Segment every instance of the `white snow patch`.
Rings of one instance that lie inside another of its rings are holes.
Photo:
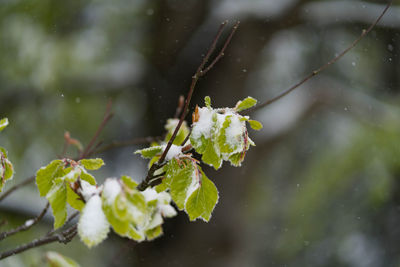
[[[202,135],[209,139],[211,131],[211,130],[213,123],[212,119],[214,112],[214,111],[206,107],[202,107],[204,108],[199,108],[199,120],[195,123],[194,124],[191,135],[195,139],[199,139]]]
[[[114,201],[117,196],[121,191],[121,186],[117,179],[113,178],[108,178],[104,183],[104,187],[102,195],[106,200],[108,205],[111,205]]]
[[[103,188],[92,185],[86,181],[82,180],[81,181],[81,190],[80,190],[82,195],[86,202],[94,195],[99,195],[101,191],[101,189]]]
[[[176,216],[177,214],[176,210],[170,205],[168,204],[169,205],[165,204],[161,204],[163,205],[160,205],[160,211],[163,217],[169,218],[172,217]]]
[[[32,224],[33,226],[34,220],[35,219],[30,219],[28,220],[24,223],[25,227],[30,227]]]
[[[102,209],[102,201],[99,195],[95,195],[90,198],[83,209],[78,225],[78,232],[82,240],[89,248],[98,244],[106,238],[109,231],[110,226]]]
[[[172,217],[176,215],[177,215],[177,213],[175,209],[170,205],[171,197],[169,193],[165,192],[156,193],[158,192],[152,188],[148,188],[142,192],[145,198],[146,202],[148,202],[157,199],[158,201],[157,205],[160,212],[163,217]],[[156,219],[152,218],[154,219],[149,223],[152,225],[156,222],[153,221]],[[145,226],[149,229],[151,229],[160,224],[158,224],[153,227],[149,228],[148,227],[150,226]]]
[[[239,116],[235,115],[231,117],[230,116],[231,121],[230,125],[226,128],[226,142],[233,148],[237,147],[241,140],[245,127],[245,122],[240,120]]]
[[[142,192],[142,193],[145,198],[146,202],[148,202],[154,200],[158,198],[158,194],[157,191],[152,188],[148,188],[146,189]]]
[[[163,221],[162,217],[160,213],[156,213],[152,219],[149,223],[145,228],[148,229],[152,229],[162,224],[163,222]]]
[[[172,145],[168,151],[168,152],[166,156],[166,160],[168,161],[180,155],[182,155],[182,146]],[[164,147],[163,150],[165,149]]]

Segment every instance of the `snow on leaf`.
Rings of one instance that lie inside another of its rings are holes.
[[[96,170],[100,168],[104,165],[104,161],[100,158],[95,158],[97,159],[83,159],[79,161],[81,165],[85,167],[86,169],[91,170]]]
[[[86,181],[85,180],[81,180],[80,184],[81,186],[80,190],[79,190],[85,201],[87,201],[94,195],[99,195],[102,189],[102,187],[99,187],[92,185]]]
[[[110,225],[103,211],[102,206],[102,200],[99,195],[93,195],[88,201],[82,211],[81,216],[79,220],[78,227],[78,233],[82,241],[90,248],[100,243],[107,237],[109,230]]]
[[[112,204],[117,196],[121,191],[121,184],[115,179],[110,178],[106,180],[103,186],[104,186],[102,196],[106,201],[107,204],[110,205]]]
[[[179,156],[180,155],[182,155],[182,148],[181,146],[173,145],[172,145],[168,151],[168,152],[165,159],[167,161],[169,161],[173,158],[175,158]]]
[[[147,158],[150,159],[157,155],[158,154],[162,153],[163,149],[163,146],[155,146],[151,147],[135,151],[134,153],[137,154],[141,154],[143,158]]]
[[[9,124],[8,118],[4,118],[0,120],[0,132],[6,128]]]
[[[236,112],[240,112],[246,109],[248,109],[256,105],[257,101],[257,100],[251,97],[248,97],[243,100],[238,102],[235,107]]]

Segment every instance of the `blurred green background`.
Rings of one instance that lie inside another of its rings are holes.
[[[14,180],[6,184],[6,189],[32,175],[62,151],[65,130],[86,145],[101,121],[108,99],[112,99],[115,116],[100,137],[107,144],[116,141],[126,141],[138,137],[162,135],[165,121],[174,115],[179,95],[186,94],[191,78],[213,38],[221,22],[240,20],[241,24],[222,60],[199,84],[195,91],[192,106],[203,103],[204,96],[209,95],[216,107],[231,106],[248,95],[264,101],[292,85],[348,46],[383,10],[386,1],[228,0],[113,0],[56,1],[52,0],[0,0],[0,117],[9,117],[10,125],[0,136],[0,143],[9,150],[9,156],[16,170]],[[108,240],[90,251],[76,238],[70,245],[52,244],[0,261],[0,266],[42,266],[45,251],[54,250],[74,259],[84,266],[349,266],[359,267],[400,266],[400,167],[400,1],[394,1],[394,5],[375,29],[362,42],[335,65],[278,102],[251,115],[265,125],[261,132],[250,131],[250,135],[257,145],[249,151],[242,168],[235,168],[225,164],[219,172],[205,166],[206,173],[216,184],[220,192],[220,199],[210,223],[199,222],[191,223],[183,212],[164,223],[164,236],[152,242],[137,243],[110,234]],[[39,213],[45,204],[33,184],[18,191],[0,203],[0,219],[9,221],[0,231],[10,229]],[[110,176],[130,175],[138,180],[145,176],[147,163],[131,152],[144,146],[129,146],[104,152],[101,156],[106,162],[106,167],[94,173],[99,182]],[[29,232],[16,235],[0,242],[0,252],[41,236],[51,228],[52,220],[50,211],[42,223]],[[69,155],[76,156],[72,148]]]

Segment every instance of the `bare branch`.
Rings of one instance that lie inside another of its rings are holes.
[[[38,216],[32,219],[27,221],[22,225],[16,228],[9,231],[0,233],[0,241],[8,237],[20,232],[28,230],[35,225],[43,218],[49,207],[49,203],[48,201],[46,205],[44,208]]]
[[[393,0],[389,0],[385,8],[379,16],[370,26],[367,30],[363,30],[360,36],[344,50],[329,61],[328,62],[312,72],[302,80],[286,90],[282,92],[276,96],[255,107],[243,112],[245,114],[258,110],[275,102],[288,94],[296,89],[321,72],[327,68],[331,65],[335,63],[354,47],[375,27],[382,18],[392,4]]]
[[[225,43],[223,47],[217,56],[210,64],[208,67],[201,71],[201,76],[204,76],[209,70],[213,68],[216,63],[224,56],[224,52],[229,44],[238,27],[239,27],[240,21],[237,21],[233,27],[231,32]]]
[[[89,143],[79,157],[79,160],[88,156],[92,148],[101,132],[104,128],[110,119],[112,118],[113,114],[111,111],[111,101],[109,101],[102,121],[97,130],[92,138]]]
[[[68,217],[64,224],[64,226],[65,226],[72,221],[75,217],[79,215],[80,213],[79,211],[75,211],[73,214]],[[49,231],[46,235],[46,236],[50,236],[54,234],[56,231],[56,229],[53,229]]]
[[[148,136],[150,137],[142,137],[136,138],[126,141],[113,141],[113,142],[98,149],[92,152],[91,154],[98,154],[115,148],[128,146],[133,145],[143,144],[147,144],[158,141],[162,139],[161,136],[152,137]]]
[[[35,181],[35,176],[31,176],[20,183],[13,186],[3,193],[0,197],[0,201],[4,200],[4,199],[16,190]]]
[[[6,251],[2,253],[0,253],[0,260],[23,252],[29,249],[45,245],[50,243],[57,242],[63,243],[66,244],[70,242],[74,237],[77,233],[77,224],[74,224],[74,225],[62,232],[61,233],[49,236],[45,236],[41,238],[37,239],[34,240],[29,243],[20,246],[14,249]]]

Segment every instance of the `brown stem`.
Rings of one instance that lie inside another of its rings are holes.
[[[0,197],[0,201],[4,200],[6,197],[16,190],[35,181],[35,176],[31,176],[20,183],[13,186],[3,193]]]
[[[115,148],[133,145],[142,144],[146,144],[161,140],[162,139],[161,136],[158,136],[154,137],[145,137],[135,138],[131,140],[125,141],[113,141],[113,142],[98,149],[92,152],[91,154],[98,154]]]
[[[50,243],[57,242],[63,243],[66,244],[70,242],[76,234],[77,232],[77,226],[76,224],[62,232],[58,234],[49,236],[45,236],[41,238],[37,239],[34,240],[29,243],[20,246],[14,249],[9,250],[2,253],[0,253],[0,260],[23,252],[29,249],[45,245]]]
[[[226,41],[223,47],[215,58],[209,65],[209,66],[200,72],[201,76],[204,76],[208,71],[212,69],[217,62],[224,56],[224,52],[229,44],[238,27],[239,27],[240,21],[237,21],[233,27],[231,32]]]
[[[243,112],[245,114],[258,110],[275,102],[288,94],[299,87],[312,78],[336,62],[341,58],[349,51],[359,43],[377,24],[382,18],[392,4],[393,0],[389,0],[385,8],[377,19],[371,24],[367,30],[364,29],[359,37],[355,40],[344,50],[325,64],[313,71],[307,76],[302,80],[291,87],[287,89],[271,99],[268,100],[259,105],[256,106]]]
[[[79,211],[75,211],[72,215],[69,216],[65,222],[64,225],[65,226],[72,221],[75,217],[79,215],[80,212]],[[49,231],[46,235],[46,236],[50,236],[54,234],[56,231],[56,229],[53,229]]]
[[[102,121],[94,135],[87,146],[86,147],[81,154],[79,158],[80,159],[84,158],[89,154],[92,147],[95,143],[98,137],[110,119],[112,118],[113,114],[111,111],[111,101],[109,101]]]
[[[49,203],[48,201],[45,207],[38,216],[30,220],[33,221],[29,224],[24,223],[24,224],[16,228],[9,231],[0,233],[0,241],[19,232],[25,231],[29,229],[35,225],[43,218],[49,207]]]

